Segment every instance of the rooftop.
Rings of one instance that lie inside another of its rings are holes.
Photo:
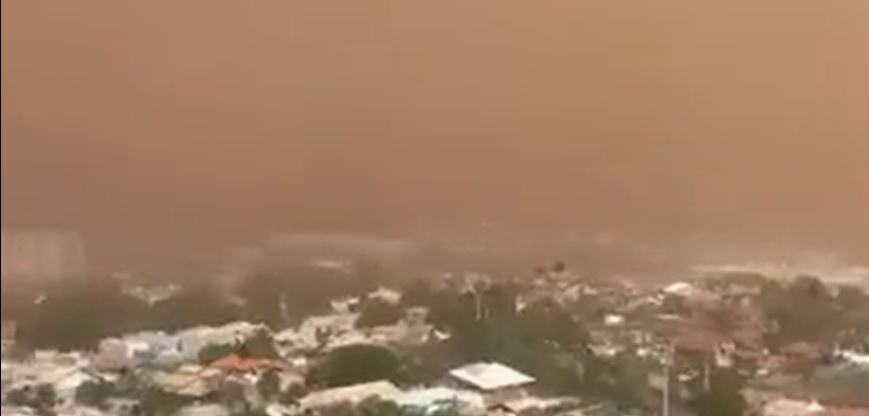
[[[300,403],[302,407],[310,409],[328,407],[346,403],[356,404],[370,398],[377,397],[386,400],[395,400],[403,393],[394,385],[388,381],[378,381],[375,382],[331,389],[315,392],[301,399]]]
[[[502,364],[496,363],[476,363],[457,369],[451,371],[450,375],[481,390],[488,391],[496,390],[504,388],[521,386],[533,383],[535,379]]]

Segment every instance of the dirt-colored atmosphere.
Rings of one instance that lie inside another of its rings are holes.
[[[337,231],[395,234],[471,227],[487,221],[520,229],[558,229],[569,226],[672,234],[705,231],[739,236],[865,244],[869,229],[869,4],[864,0],[677,1],[381,1],[92,1],[3,0],[2,9],[2,227],[52,227],[81,231],[95,260],[113,266],[146,261],[278,230]]]

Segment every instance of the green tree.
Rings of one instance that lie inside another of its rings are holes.
[[[281,383],[280,376],[274,371],[267,371],[261,376],[257,382],[257,389],[260,395],[267,401],[275,401],[281,396]]]
[[[99,380],[82,383],[75,391],[75,398],[76,402],[85,406],[93,407],[97,408],[102,407],[105,403],[115,392],[113,384]]]
[[[181,292],[167,299],[157,302],[148,309],[148,326],[153,329],[175,331],[197,326],[217,326],[238,320],[240,316],[239,311],[227,302],[217,288],[208,283],[196,283],[182,289]]]
[[[838,309],[835,299],[827,288],[818,278],[810,276],[800,276],[787,286],[772,282],[768,282],[763,288],[760,298],[761,304],[766,315],[772,324],[774,329],[769,335],[768,342],[774,347],[801,341],[809,342],[828,341],[841,330],[846,319]]]
[[[403,316],[404,311],[400,305],[392,304],[380,299],[372,298],[365,301],[359,317],[356,323],[356,328],[369,328],[388,325],[392,325],[398,322]]]
[[[104,337],[121,333],[138,328],[144,311],[143,304],[134,298],[123,294],[119,285],[111,279],[94,279],[82,281],[64,281],[56,284],[48,289],[47,294],[38,305],[32,320],[23,323],[20,335],[22,341],[35,348],[44,348],[64,350],[83,350],[92,348]]]
[[[212,344],[201,349],[198,354],[198,360],[201,365],[207,366],[223,358],[233,354],[238,350],[238,347],[230,344]]]
[[[241,297],[245,300],[246,311],[248,320],[255,322],[261,322],[276,328],[281,327],[285,324],[282,309],[287,291],[287,283],[282,277],[275,274],[260,274],[251,277],[245,280],[241,287],[240,292]]]
[[[36,387],[35,392],[35,401],[31,407],[38,409],[49,409],[55,406],[57,402],[57,394],[53,386],[47,384],[43,384]]]
[[[198,361],[203,365],[208,365],[220,359],[234,354],[246,358],[277,359],[279,356],[273,337],[270,332],[263,330],[256,332],[253,336],[242,341],[236,344],[215,344],[207,346],[199,352]]]
[[[574,350],[582,348],[589,340],[590,336],[584,327],[559,305],[551,301],[543,301],[531,305],[523,310],[519,316],[519,322],[522,334],[526,339],[538,342],[548,343],[566,350]]]
[[[334,387],[338,387],[382,380],[395,380],[399,377],[399,373],[402,365],[400,360],[390,349],[369,345],[352,345],[332,350],[319,365],[315,367],[309,375],[311,383]]]
[[[740,416],[745,414],[748,410],[748,402],[741,393],[744,382],[742,378],[734,371],[726,370],[720,370],[714,372],[711,376],[711,383],[710,388],[707,392],[700,387],[694,389],[698,392],[690,402],[689,405],[699,416]]]
[[[357,405],[355,411],[356,416],[402,416],[402,411],[396,403],[391,401],[387,401],[377,398],[371,398],[364,401]]]
[[[12,405],[22,407],[27,407],[40,410],[45,410],[53,408],[57,401],[57,395],[53,386],[49,384],[41,384],[31,387],[29,386],[22,388],[9,391],[6,395],[5,401]]]
[[[165,392],[155,387],[150,387],[143,390],[139,395],[139,408],[142,416],[169,416],[173,415],[187,404],[186,401],[177,396]]]
[[[649,383],[649,377],[654,365],[649,361],[641,358],[632,353],[626,352],[611,358],[592,357],[585,362],[585,372],[582,382],[582,389],[592,396],[596,396],[611,401],[621,408],[628,409],[634,409],[646,407],[654,400],[655,393]]]

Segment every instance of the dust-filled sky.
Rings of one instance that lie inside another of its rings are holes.
[[[869,231],[869,3],[864,0],[550,0],[351,1],[223,0],[2,0],[2,226],[49,226],[80,230],[99,251],[144,255],[278,229],[386,231],[466,226],[486,220],[524,227],[578,224],[591,227],[683,232],[699,230],[807,238],[859,238]]]

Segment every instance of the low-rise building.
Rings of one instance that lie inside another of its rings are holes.
[[[352,405],[356,405],[368,399],[376,398],[387,401],[396,401],[401,397],[402,393],[395,385],[388,381],[378,381],[375,382],[324,390],[313,393],[301,399],[299,403],[302,409],[309,410],[325,409],[346,404]]]
[[[432,387],[434,388],[416,389],[405,392],[398,400],[397,403],[401,407],[426,414],[430,414],[439,410],[452,408],[458,409],[464,414],[480,414],[486,412],[486,405],[482,395],[477,391],[455,389],[446,387]]]
[[[525,388],[537,381],[532,377],[499,363],[476,363],[452,370],[449,374],[452,382],[460,387],[470,388],[482,394],[487,406],[492,406],[496,404],[518,399],[526,396]]]

